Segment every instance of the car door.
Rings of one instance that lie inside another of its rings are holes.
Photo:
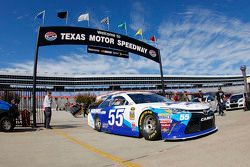
[[[127,114],[129,108],[128,103],[124,97],[122,96],[114,96],[110,103],[110,109],[108,112],[108,124],[109,130],[110,132],[115,134],[126,135],[130,136],[131,134],[131,128],[130,124],[127,120],[129,119],[127,118],[129,114]]]

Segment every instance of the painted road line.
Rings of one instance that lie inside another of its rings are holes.
[[[58,129],[53,129],[54,132],[59,135],[80,146],[92,152],[104,157],[113,161],[121,165],[129,167],[141,167],[141,165],[124,160],[118,157],[106,152],[100,150],[82,141],[80,141],[74,138],[63,131]]]

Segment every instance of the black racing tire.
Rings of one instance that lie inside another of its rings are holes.
[[[13,120],[10,118],[6,116],[5,116],[1,118],[0,121],[0,127],[1,131],[5,132],[9,132],[13,131],[14,127]]]
[[[94,120],[94,129],[99,132],[101,131],[102,124],[100,119],[97,115]]]
[[[147,140],[153,141],[156,140],[160,139],[161,135],[161,128],[158,117],[151,111],[146,111],[142,113],[140,119],[139,118],[139,123],[140,131],[143,137]]]

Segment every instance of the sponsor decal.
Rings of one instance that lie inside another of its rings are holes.
[[[129,115],[130,120],[134,120],[135,118],[135,107],[131,107]]]
[[[213,119],[213,116],[211,116],[207,117],[201,118],[201,121],[205,121],[208,120]]]
[[[132,131],[135,131],[136,130],[136,126],[135,122],[133,122],[131,123]]]
[[[102,126],[102,128],[108,128],[108,124],[107,123],[103,123]]]
[[[160,120],[160,124],[163,124],[172,123],[172,120],[170,119],[166,119],[164,120]]]
[[[155,51],[153,50],[149,50],[149,54],[153,57],[156,57],[157,55]]]
[[[48,41],[53,41],[57,39],[57,34],[53,32],[47,32],[45,35],[45,39]]]
[[[93,114],[106,114],[106,111],[101,109],[92,109],[89,111]]]
[[[170,119],[171,117],[169,113],[160,113],[158,114],[159,120]]]
[[[172,114],[172,110],[168,109],[165,110],[165,111],[170,114]]]
[[[164,128],[168,128],[172,125],[169,123],[165,123],[167,124],[161,124],[161,127]]]

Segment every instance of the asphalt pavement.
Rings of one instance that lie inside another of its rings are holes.
[[[215,133],[201,138],[185,141],[147,141],[142,138],[127,137],[97,132],[87,125],[87,119],[80,116],[76,118],[69,113],[62,111],[54,111],[52,117],[52,122],[53,130],[48,130],[41,127],[36,129],[19,127],[13,132],[9,133],[0,132],[0,167],[7,167],[69,167],[90,166],[94,167],[115,166],[172,166],[176,167],[189,166],[198,166],[209,167],[213,166],[232,167],[247,167],[250,163],[250,111],[244,112],[243,110],[228,111],[225,116],[216,116],[216,123],[219,130]]]

